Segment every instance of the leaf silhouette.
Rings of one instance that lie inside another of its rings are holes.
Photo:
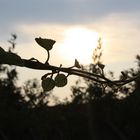
[[[78,60],[76,59],[75,58],[75,62],[74,66],[78,68],[82,68],[81,67]]]
[[[40,38],[35,38],[35,41],[42,47],[48,51],[51,50],[56,41],[55,41],[51,39],[47,39],[39,37]]]
[[[58,74],[55,78],[55,85],[58,87],[64,87],[67,83],[67,77],[63,74]]]
[[[55,82],[52,78],[48,77],[48,78],[42,80],[42,87],[44,91],[48,91],[52,90],[55,86]]]

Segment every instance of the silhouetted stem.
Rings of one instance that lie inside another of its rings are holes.
[[[111,80],[104,76],[105,75],[100,75],[93,73],[92,73],[82,70],[72,68],[60,67],[55,66],[47,64],[47,63],[44,64],[38,61],[34,61],[25,59],[21,59],[23,60],[23,65],[21,66],[22,65],[18,65],[16,66],[31,68],[31,69],[42,70],[49,70],[54,72],[52,73],[56,73],[60,71],[63,72],[67,73],[69,75],[74,75],[89,79],[90,80],[100,83],[109,85],[110,86],[114,85],[119,86],[121,86],[127,84],[136,80],[139,78],[140,78],[140,74],[137,75],[137,76],[124,80]],[[46,60],[49,60],[49,56],[48,54],[48,59]],[[2,62],[0,63],[4,64],[6,63]]]
[[[70,75],[75,75],[85,78],[89,78],[87,79],[91,80],[104,84],[109,84],[113,85],[120,86],[127,84],[136,80],[140,77],[140,74],[134,77],[130,78],[126,80],[111,80],[107,78],[103,75],[100,75],[93,73],[88,72],[81,70],[70,68],[63,67],[59,67],[51,65],[40,63],[42,62],[37,62],[24,59],[23,58],[24,63],[24,67],[31,68],[31,69],[44,70],[50,70],[56,72],[60,71],[63,72],[68,73]]]
[[[47,64],[48,62],[50,57],[50,53],[51,52],[47,51],[48,57],[46,61]]]

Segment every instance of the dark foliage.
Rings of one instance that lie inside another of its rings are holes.
[[[131,84],[119,89],[113,86],[107,89],[105,85],[96,83],[89,80],[85,80],[86,87],[81,85],[78,81],[72,89],[73,93],[72,98],[73,99],[71,103],[57,105],[52,107],[48,106],[48,97],[40,89],[36,80],[26,82],[24,88],[18,87],[16,83],[17,79],[17,72],[15,67],[10,67],[6,65],[0,65],[0,140],[67,140],[78,140],[76,139],[85,140],[137,140],[140,136],[139,132],[140,128],[140,85],[140,79]],[[135,75],[140,72],[140,57],[137,55],[138,66],[138,70],[131,69],[122,73],[129,75]],[[95,65],[91,65],[85,70],[89,71],[93,71],[97,73],[102,73],[101,69],[99,69],[104,67],[100,64]],[[13,51],[14,47],[12,42],[12,48],[8,51]],[[110,73],[112,78],[114,73]],[[125,77],[120,76],[121,79]],[[14,35],[13,38],[17,39]],[[11,40],[11,42],[15,40]]]

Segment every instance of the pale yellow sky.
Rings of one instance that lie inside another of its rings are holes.
[[[65,41],[67,36],[66,37],[66,33],[71,29],[80,28],[93,32],[97,33],[102,38],[103,46],[103,61],[106,66],[106,71],[111,70],[118,73],[122,70],[136,66],[135,59],[135,55],[140,53],[140,43],[139,39],[140,35],[140,30],[135,18],[133,20],[133,14],[127,13],[129,14],[111,14],[93,23],[87,24],[66,25],[60,24],[60,25],[40,23],[38,24],[19,24],[17,27],[17,33],[19,36],[18,44],[16,50],[21,57],[25,58],[29,58],[34,57],[45,63],[46,58],[46,53],[44,49],[38,46],[34,40],[34,38],[39,36],[49,38],[56,40],[56,43],[51,51],[51,56],[50,63],[59,66],[61,63],[64,66],[71,66],[74,62],[74,58],[68,59],[63,55],[61,51],[60,51],[62,47],[70,47]],[[20,72],[19,80],[24,81],[33,78],[40,78],[46,71],[37,71],[21,68],[17,68]],[[55,92],[62,96],[63,98],[65,93],[70,93],[69,88],[74,82],[74,77],[70,78],[68,86],[60,89],[56,88]],[[22,36],[26,40],[28,41],[22,41]],[[81,37],[77,34],[77,40]],[[79,53],[81,53],[81,49],[79,47]],[[86,45],[87,50],[90,49]],[[75,44],[72,41],[71,43],[73,45]],[[75,52],[74,46],[70,50],[74,49]],[[73,37],[76,39],[76,36]],[[88,62],[91,63],[91,61]]]
[[[46,54],[45,50],[37,45],[34,39],[39,36],[44,37],[51,38],[56,40],[56,44],[51,52],[51,58],[50,63],[59,66],[61,63],[64,66],[69,66],[73,65],[74,58],[72,56],[76,57],[76,55],[81,63],[87,59],[87,55],[83,55],[83,52],[87,54],[88,49],[92,55],[90,43],[95,47],[89,34],[95,32],[102,37],[103,45],[103,61],[106,66],[105,71],[111,70],[118,74],[122,70],[132,67],[136,66],[135,59],[135,55],[140,53],[140,43],[139,39],[140,35],[140,1],[136,0],[69,0],[44,0],[40,1],[36,0],[23,0],[25,1],[14,0],[10,1],[6,0],[0,0],[0,20],[1,18],[0,27],[0,45],[5,48],[10,45],[6,42],[10,35],[10,33],[16,33],[18,36],[16,52],[24,58],[29,58],[34,57],[45,63],[46,58]],[[35,78],[41,79],[39,78],[46,72],[32,70],[24,68],[17,68],[19,71],[19,76],[20,82],[30,79]],[[65,96],[61,94],[64,94],[70,92],[69,88],[71,84],[74,84],[73,76],[69,82],[68,86],[64,87],[65,88],[56,89],[54,93],[58,92],[61,98]],[[81,28],[87,31],[83,33],[74,33],[74,39],[72,35],[67,35],[68,31],[75,28]],[[64,56],[61,50],[63,47],[70,52]],[[83,48],[82,45],[86,44],[86,39],[89,38],[88,43],[89,43],[86,47],[87,49]],[[78,50],[77,46],[82,46],[81,47],[77,54],[75,50]],[[77,45],[73,47],[75,40]],[[90,55],[88,58],[91,62]],[[93,39],[95,43],[95,35]],[[78,57],[83,56],[82,59]],[[65,57],[69,56],[69,58]]]

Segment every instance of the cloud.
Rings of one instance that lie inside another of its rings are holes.
[[[19,23],[15,25],[17,26],[12,26],[12,30],[16,30],[15,31],[19,37],[18,41],[20,45],[21,44],[25,44],[26,41],[26,45],[21,45],[19,46],[31,47],[31,45],[29,44],[35,43],[34,38],[39,36],[53,39],[57,41],[56,46],[56,48],[59,48],[63,42],[65,35],[66,30],[75,26],[82,26],[90,29],[100,33],[102,38],[103,38],[104,56],[106,57],[105,62],[106,63],[110,63],[119,61],[124,60],[122,61],[127,61],[134,60],[135,55],[139,52],[140,52],[139,46],[140,46],[139,38],[140,34],[140,28],[139,30],[140,24],[140,12],[138,11],[132,11],[134,12],[122,13],[112,13],[93,22],[86,23],[72,24],[60,24],[43,22],[37,23],[39,22],[31,23]],[[111,57],[112,59],[109,58]]]
[[[112,63],[124,62],[124,64],[128,62],[132,63],[134,61],[136,53],[137,55],[140,51],[140,47],[139,49],[140,44],[139,40],[140,32],[140,28],[139,30],[140,24],[140,12],[131,12],[127,13],[112,13],[109,15],[105,17],[99,19],[95,22],[86,24],[87,23],[74,25],[73,24],[69,25],[65,24],[50,24],[46,23],[22,24],[17,25],[16,28],[17,32],[21,35],[23,40],[25,38],[24,42],[31,43],[33,42],[35,37],[39,37],[39,36],[53,39],[57,41],[55,46],[56,51],[54,56],[59,55],[57,56],[61,56],[58,54],[59,50],[59,48],[63,43],[65,37],[65,33],[68,29],[79,26],[90,29],[90,30],[98,32],[101,36],[103,40],[103,47],[104,51],[103,52],[103,56],[105,57],[104,62],[109,64]],[[32,47],[30,45],[26,45],[25,47],[28,46]],[[132,16],[136,14],[136,17]]]
[[[135,0],[131,1],[127,0],[78,0],[60,0],[62,1],[54,0],[26,0],[22,1],[16,0],[8,1],[10,0],[1,0],[0,3],[0,20],[1,20],[0,24],[1,30],[0,29],[1,39],[3,40],[7,39],[7,36],[11,33],[19,32],[16,30],[18,25],[28,25],[39,24],[62,25],[67,25],[96,23],[96,22],[105,18],[112,14],[116,13],[120,13],[120,14],[129,12],[129,14],[133,13],[133,17],[132,15],[131,18],[137,17],[136,11],[137,12],[139,12],[140,5],[140,1]]]
[[[0,40],[1,44],[0,45],[10,37],[10,33],[16,33],[18,36],[16,52],[24,58],[35,57],[41,61],[45,61],[46,56],[46,52],[40,47],[35,43],[34,38],[39,36],[44,37],[48,37],[56,40],[57,41],[51,54],[51,62],[59,67],[59,64],[64,62],[65,64],[70,65],[66,63],[59,52],[59,48],[63,42],[65,31],[69,28],[75,26],[82,26],[98,32],[100,33],[103,40],[103,49],[104,47],[103,56],[103,62],[107,65],[107,69],[111,68],[110,69],[114,71],[120,71],[128,67],[134,66],[134,56],[140,52],[140,44],[139,40],[140,32],[140,1],[136,0],[72,0],[22,0],[24,1],[14,0],[11,1],[7,0],[0,0],[0,33],[1,35]],[[42,71],[35,71],[27,69],[18,68],[20,73],[20,80],[23,81],[33,77],[40,78],[46,72]],[[63,90],[61,93],[65,93]]]
[[[65,33],[67,29],[71,27],[72,26],[64,25],[53,25],[47,24],[41,23],[43,24],[25,24],[19,25],[17,26],[17,30],[20,35],[20,37],[22,37],[19,42],[19,47],[17,47],[17,52],[24,57],[34,57],[44,62],[47,56],[46,55],[46,51],[35,42],[35,38],[38,37],[54,39],[56,42],[54,45],[52,50],[51,51],[51,60],[50,60],[54,65],[58,65],[59,67],[60,63],[68,64],[67,63],[63,57],[60,51],[60,48],[63,43],[65,37]]]
[[[60,0],[62,1],[54,0],[40,0],[42,1],[36,0],[23,0],[25,1],[14,0],[10,1],[6,0],[1,0],[0,3],[0,17],[2,18],[1,22],[3,22],[1,24],[5,22],[8,24],[19,23],[32,23],[36,22],[61,23],[69,24],[78,23],[86,23],[95,21],[99,18],[106,16],[111,13],[126,12],[131,11],[135,11],[139,10],[140,1],[135,0],[131,1],[127,0],[79,0]]]
[[[99,20],[94,23],[79,25],[85,27],[83,28],[88,28],[92,30],[95,30],[100,33],[103,38],[103,49],[104,47],[103,56],[103,62],[104,62],[106,66],[105,71],[106,69],[106,72],[110,70],[114,72],[115,72],[116,76],[120,75],[120,71],[133,67],[137,64],[135,63],[134,62],[135,58],[134,58],[137,53],[140,52],[140,47],[139,49],[140,44],[139,39],[140,33],[139,24],[139,20],[132,19],[131,17],[125,14],[125,15],[116,14],[112,14],[108,16]],[[43,24],[22,24],[17,26],[17,30],[19,35],[19,38],[22,38],[18,42],[17,50],[18,54],[28,59],[32,57],[32,56],[36,58],[42,62],[44,62],[46,57],[46,52],[40,47],[35,43],[34,38],[38,36],[42,36],[44,37],[46,36],[50,38],[54,38],[57,41],[53,51],[51,53],[51,64],[57,65],[58,66],[62,63],[64,67],[65,65],[66,64],[70,66],[72,65],[66,63],[59,52],[59,48],[63,42],[65,30],[76,26],[68,25],[54,25],[42,23]],[[41,76],[47,72],[45,71],[36,71],[24,68],[18,68],[20,75],[19,77],[21,82],[35,77],[36,78],[40,79]],[[72,78],[68,85],[64,88],[60,89],[56,88],[54,91],[55,94],[62,98],[63,98],[70,95],[72,93],[67,89],[75,82]]]
[[[41,37],[45,37],[53,39],[60,41],[62,41],[60,40],[64,37],[65,31],[65,29],[69,27],[70,26],[64,25],[55,24],[41,23],[35,23],[33,24],[19,24],[16,28],[16,29],[18,32],[22,32],[23,34],[27,36],[27,38],[33,38],[41,36]]]
[[[140,44],[139,40],[140,32],[140,17],[140,12],[133,12],[131,13],[125,13],[111,14],[97,21],[97,22],[90,25],[89,24],[89,28],[95,28],[100,33],[102,38],[103,38],[104,58],[105,63],[110,63],[113,65],[112,63],[121,63],[123,68],[127,63],[131,64],[134,63],[135,57],[135,55],[139,54],[140,50]],[[133,14],[137,16],[134,18]]]

